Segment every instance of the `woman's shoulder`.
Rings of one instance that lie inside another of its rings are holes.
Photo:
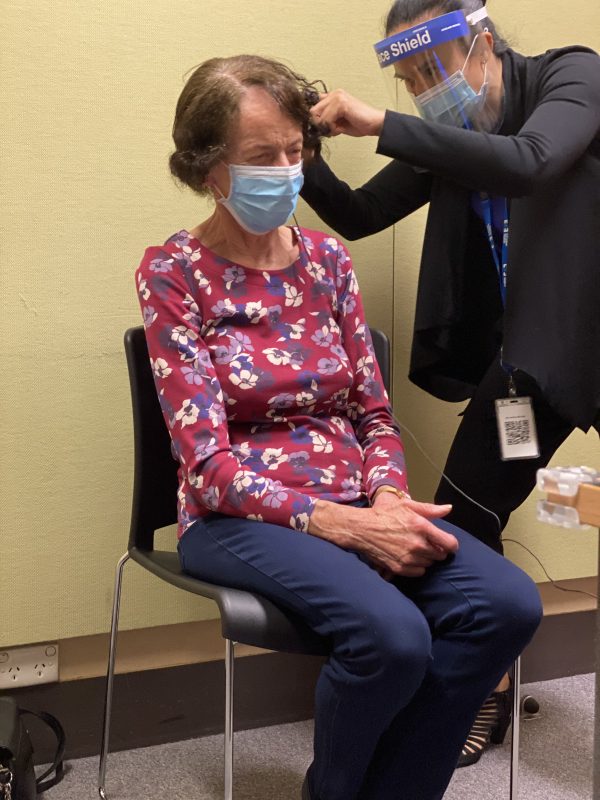
[[[170,271],[177,264],[188,264],[200,258],[201,254],[201,245],[187,230],[181,230],[171,235],[162,245],[151,245],[146,248],[137,271],[163,272]]]

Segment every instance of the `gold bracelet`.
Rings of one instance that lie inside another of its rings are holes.
[[[380,493],[389,492],[394,494],[401,499],[412,499],[408,492],[389,485],[382,485],[377,488],[373,496],[371,504],[375,501],[377,497]]]

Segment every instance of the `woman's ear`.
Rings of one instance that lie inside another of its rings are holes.
[[[229,177],[227,168],[223,163],[219,162],[208,172],[204,184],[208,188],[209,188],[215,199],[223,198],[228,196],[230,187],[229,184]]]
[[[486,56],[489,57],[489,55],[493,54],[494,48],[494,41],[492,33],[486,28],[480,35],[482,39],[482,43],[484,44],[484,49],[486,52]]]

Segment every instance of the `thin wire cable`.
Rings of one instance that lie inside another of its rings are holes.
[[[396,258],[396,223],[392,227],[392,310],[391,333],[392,348],[394,346],[395,340],[395,322],[396,316],[395,312],[396,290],[396,276],[395,272]],[[395,377],[394,360],[390,358],[390,402],[393,408],[393,404],[395,381]]]
[[[396,295],[396,252],[397,222],[392,225],[392,309],[391,334],[392,348],[394,347],[396,339]],[[390,372],[390,401],[392,408],[394,403],[395,385],[395,374],[394,359],[391,359]],[[395,81],[395,110],[398,111],[398,85],[399,81]]]
[[[481,509],[494,517],[498,526],[499,534],[502,531],[500,519],[495,513],[475,500],[462,490],[447,476],[443,470],[439,468],[422,447],[413,432],[394,415],[395,420],[402,430],[407,432],[421,453],[438,474],[445,480],[458,492],[469,501]],[[518,544],[530,554],[538,563],[546,577],[553,586],[562,591],[584,594],[598,601],[598,596],[592,593],[579,589],[574,589],[562,586],[551,577],[541,561],[534,552],[521,542],[515,539],[502,537],[502,542],[509,542]]]
[[[472,503],[485,512],[493,516],[496,521],[498,528],[498,532],[502,533],[502,527],[501,522],[497,514],[480,503],[470,496],[456,485],[434,461],[430,457],[419,443],[414,433],[394,415],[392,416],[403,432],[406,431],[409,435],[421,453],[438,474],[445,480],[459,493]]]
[[[503,542],[511,542],[519,545],[527,551],[537,562],[543,571],[545,575],[554,587],[562,591],[580,593],[588,596],[598,601],[598,595],[583,590],[570,588],[562,586],[553,579],[548,573],[543,564],[533,551],[531,550],[520,541],[510,538],[503,538]]]
[[[292,215],[299,238],[299,242],[300,241],[305,254],[309,263],[311,260],[310,255],[306,246],[302,232],[295,213],[292,214]]]

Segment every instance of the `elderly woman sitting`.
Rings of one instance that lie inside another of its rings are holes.
[[[284,224],[294,209],[302,182],[302,149],[318,147],[318,133],[310,124],[305,81],[280,63],[251,55],[205,61],[190,77],[177,104],[170,169],[181,182],[216,201],[211,217],[147,250],[136,275],[157,390],[180,466],[178,550],[184,570],[202,579],[258,592],[299,615],[317,632],[330,638],[334,646],[316,687],[314,755],[302,788],[302,797],[317,800],[432,800],[443,796],[475,714],[496,683],[533,635],[541,614],[536,587],[524,573],[471,536],[441,519],[450,508],[414,501],[408,494],[403,448],[373,352],[350,256],[342,244],[327,234]]]

